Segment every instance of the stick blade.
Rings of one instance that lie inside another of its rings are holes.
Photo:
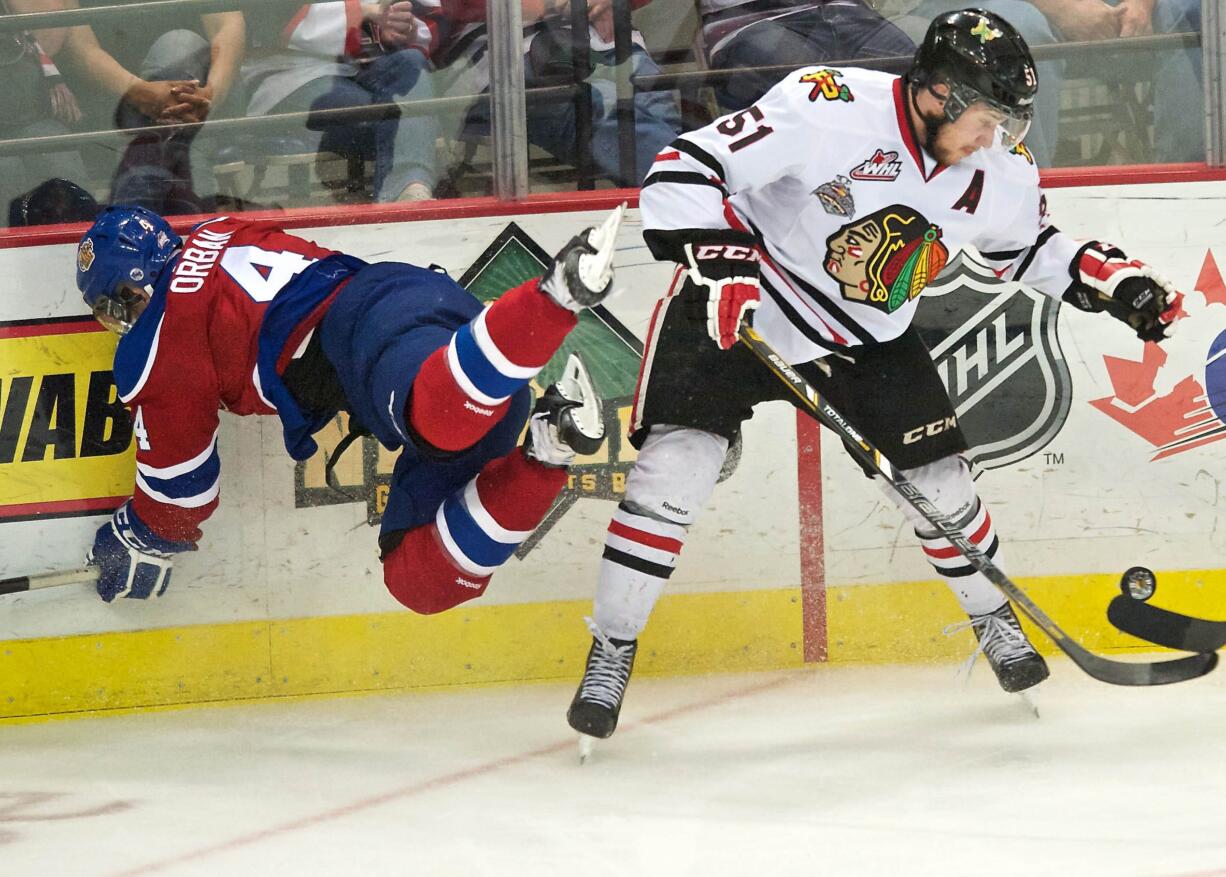
[[[1198,654],[1174,660],[1142,663],[1129,663],[1107,659],[1083,650],[1079,653],[1065,650],[1086,673],[1100,681],[1121,686],[1150,686],[1172,684],[1191,680],[1206,675],[1214,670],[1219,662],[1217,653]]]
[[[1226,623],[1206,622],[1119,595],[1112,600],[1108,608],[1108,620],[1120,631],[1158,645],[1173,649],[1200,653],[1214,652],[1226,646]]]

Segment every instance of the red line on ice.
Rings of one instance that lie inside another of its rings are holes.
[[[574,747],[576,743],[573,738],[558,742],[415,783],[355,801],[346,805],[287,822],[184,853],[116,872],[111,877],[132,877],[162,872],[179,865],[193,864],[210,857],[310,828],[389,803],[451,786],[521,764],[542,756],[555,754]],[[765,681],[731,691],[721,695],[672,708],[623,726],[623,733],[637,725],[656,724],[666,722],[686,714],[699,711],[758,694],[789,683],[801,677],[791,674],[782,678],[775,676]]]

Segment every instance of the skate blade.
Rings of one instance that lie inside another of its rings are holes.
[[[578,268],[581,282],[591,290],[603,290],[610,280],[612,273],[612,264],[615,251],[617,234],[626,210],[624,202],[610,213],[603,223],[590,234],[587,242],[596,251],[592,255],[580,256]]]
[[[1032,688],[1017,694],[1018,703],[1035,719],[1041,718],[1036,688]]]
[[[593,753],[595,738],[585,734],[580,733],[578,736],[578,754],[580,766],[585,765]]]
[[[604,441],[603,403],[596,391],[590,375],[582,358],[578,353],[571,353],[568,357],[563,373],[557,384],[560,394],[569,401],[581,403],[580,408],[572,409],[571,416],[576,420],[576,425],[584,436],[596,440]]]

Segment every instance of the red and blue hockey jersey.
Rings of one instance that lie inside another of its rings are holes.
[[[217,440],[221,408],[240,415],[281,413],[292,455],[300,458],[315,448],[306,436],[312,431],[276,376],[290,355],[305,343],[338,288],[365,263],[281,231],[277,226],[222,217],[198,225],[185,239],[182,251],[159,277],[149,304],[129,333],[121,338],[115,357],[114,375],[120,398],[133,415],[137,470],[133,504],[138,516],[159,535],[170,540],[196,542],[202,537],[198,526],[218,507],[220,468]],[[265,320],[275,296],[277,319]]]

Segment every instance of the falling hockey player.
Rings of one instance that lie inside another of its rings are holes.
[[[677,278],[651,320],[632,418],[632,441],[641,451],[608,529],[590,626],[594,635],[583,678],[567,714],[572,728],[597,739],[614,733],[635,657],[637,640],[725,463],[726,452],[756,403],[792,394],[737,338],[738,325],[755,308],[753,327],[998,566],[1003,554],[988,508],[978,496],[963,454],[968,446],[932,360],[911,323],[921,293],[957,250],[970,244],[1001,279],[1021,281],[1085,311],[1105,311],[1126,322],[1145,341],[1160,341],[1180,312],[1178,293],[1148,267],[1108,243],[1075,241],[1050,224],[1033,159],[1023,144],[1038,84],[1031,53],[1012,25],[993,13],[964,9],[935,18],[905,77],[857,69],[806,68],[788,75],[756,104],[681,137],[659,154],[643,184],[641,204],[645,241],[657,259],[679,263]],[[1017,693],[1040,683],[1049,673],[1002,594],[891,489],[882,486],[912,523],[926,558],[954,591],[1002,688]]]
[[[89,561],[99,568],[97,591],[104,600],[160,596],[169,584],[173,554],[197,548],[203,522],[218,506],[220,464],[217,441],[220,408],[239,414],[277,414],[290,455],[301,461],[315,453],[314,434],[342,411],[391,450],[399,449],[379,540],[386,587],[398,601],[418,613],[437,613],[483,594],[493,572],[539,524],[567,479],[566,468],[577,454],[593,454],[604,440],[602,405],[579,358],[572,355],[560,380],[548,388],[530,413],[530,382],[576,324],[578,312],[603,300],[612,288],[612,252],[623,208],[566,244],[543,277],[510,290],[488,308],[443,273],[402,263],[369,263],[285,233],[274,225],[222,217],[199,224],[181,241],[164,219],[140,207],[109,207],[83,236],[77,251],[77,285],[100,322],[121,335],[113,368],[120,398],[132,411],[137,448],[135,492],[97,532]],[[529,427],[524,446],[516,447],[526,420]]]

